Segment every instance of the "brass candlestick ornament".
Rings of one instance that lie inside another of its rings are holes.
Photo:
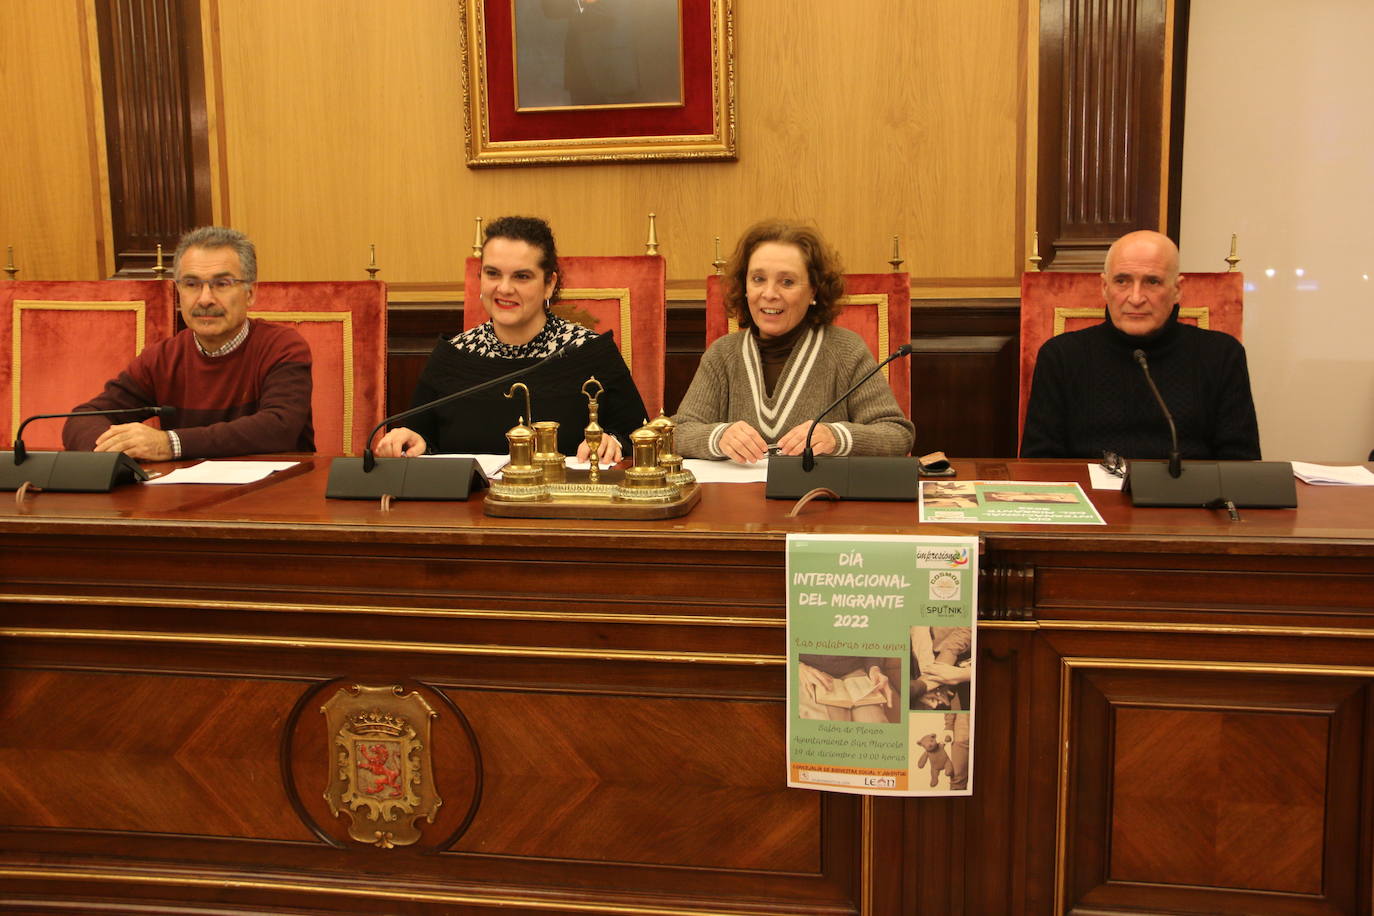
[[[599,396],[605,389],[593,375],[581,386],[581,392],[587,397],[588,403],[589,421],[584,430],[584,442],[588,445],[589,479],[590,483],[598,483],[600,479],[599,468],[599,449],[605,433],[598,423],[599,405]],[[595,385],[595,394],[588,389]]]

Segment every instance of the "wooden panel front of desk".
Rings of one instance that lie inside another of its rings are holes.
[[[374,504],[323,500],[326,465],[310,463],[251,488],[128,487],[111,494],[45,494],[0,511],[0,902],[5,912],[748,913],[1369,912],[1374,743],[1374,629],[1374,494],[1301,487],[1298,512],[1250,511],[1239,527],[1212,513],[1133,509],[1117,494],[1097,494],[1107,528],[990,528],[985,534],[973,798],[880,801],[784,788],[783,542],[787,531],[889,533],[915,530],[911,504],[812,504],[798,521],[754,486],[711,485],[691,516],[663,523],[547,522],[483,518],[479,502]],[[349,684],[398,687],[424,696],[433,709],[433,779],[443,803],[415,845],[386,848],[355,842],[323,797],[335,761],[321,706]],[[960,467],[963,478],[1073,479],[1077,465],[993,464]]]

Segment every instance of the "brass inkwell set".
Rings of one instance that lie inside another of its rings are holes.
[[[600,468],[598,455],[605,433],[598,423],[598,398],[605,389],[593,375],[580,388],[588,401],[589,422],[583,433],[589,452],[588,469],[567,468],[566,457],[557,450],[558,422],[551,421],[525,422],[532,414],[529,387],[518,381],[504,395],[511,399],[523,390],[526,412],[507,434],[510,462],[501,470],[501,480],[493,480],[485,497],[485,514],[506,517],[632,519],[672,518],[686,514],[700,499],[700,489],[693,474],[683,468],[683,458],[675,452],[674,436],[676,424],[664,414],[630,434],[632,445],[632,465],[626,469]]]

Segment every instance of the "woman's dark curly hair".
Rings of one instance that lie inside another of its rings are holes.
[[[557,275],[555,285],[549,298],[550,304],[558,302],[562,287],[562,273],[559,267],[554,235],[547,222],[537,217],[507,216],[495,220],[485,226],[483,248],[493,237],[524,242],[541,250],[542,254],[539,265],[547,277],[551,272]]]
[[[735,318],[742,329],[753,325],[746,298],[748,265],[752,254],[759,245],[770,242],[794,245],[801,251],[815,298],[804,319],[813,326],[823,326],[831,323],[840,311],[839,301],[844,293],[843,269],[837,252],[827,244],[816,229],[809,225],[777,219],[761,221],[750,227],[740,239],[726,267],[724,301],[727,312]]]

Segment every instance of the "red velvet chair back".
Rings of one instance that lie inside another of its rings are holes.
[[[666,268],[664,259],[657,255],[633,256],[565,256],[558,258],[563,272],[561,299],[554,307],[555,314],[601,333],[611,331],[652,419],[662,409],[666,350]],[[463,326],[466,331],[489,319],[480,301],[480,258],[468,257],[466,267]]]
[[[6,449],[23,418],[36,414],[65,412],[101,393],[106,382],[117,376],[146,345],[170,337],[175,331],[175,307],[171,282],[155,280],[110,280],[102,281],[28,281],[0,282],[0,409],[0,439]],[[62,420],[35,422],[25,432],[25,445],[33,449],[61,449]]]
[[[386,369],[387,341],[386,285],[380,281],[272,282],[258,282],[249,316],[295,327],[307,341],[312,353],[312,411],[317,455],[326,456],[355,456],[361,454],[367,435],[386,415]]]
[[[911,341],[909,275],[904,272],[878,274],[845,274],[845,296],[841,300],[842,309],[834,324],[857,333],[867,344],[877,360],[885,359],[898,347]],[[724,276],[712,275],[707,277],[706,302],[706,345],[739,328],[736,320],[727,314],[724,304]],[[882,370],[903,413],[911,418],[910,357],[892,362]]]
[[[1024,273],[1022,278],[1020,326],[1020,385],[1018,443],[1023,429],[1036,360],[1041,346],[1052,336],[1101,323],[1106,317],[1100,274],[1046,271]],[[1206,328],[1223,331],[1240,340],[1242,336],[1243,302],[1243,274],[1239,272],[1184,273],[1180,298],[1180,321]]]

